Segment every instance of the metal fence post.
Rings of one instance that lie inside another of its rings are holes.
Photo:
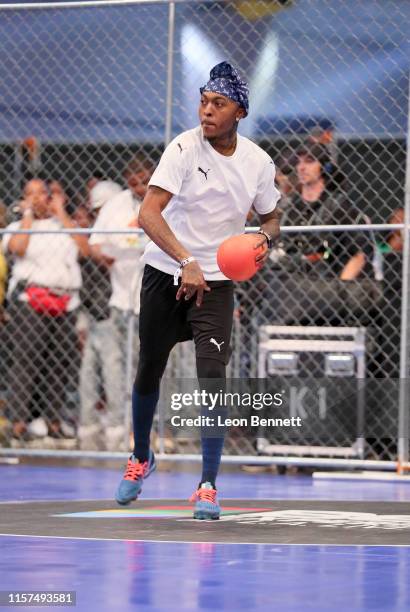
[[[402,465],[409,461],[409,395],[408,391],[409,367],[410,333],[410,263],[409,259],[410,251],[410,83],[409,81],[407,142],[406,153],[406,170],[405,193],[404,210],[405,208],[405,226],[404,233],[403,254],[401,328],[399,402],[398,445],[398,468],[399,474],[403,472]]]
[[[167,59],[167,72],[166,95],[166,106],[165,129],[165,137],[164,141],[166,147],[172,139],[172,125],[173,113],[172,111],[173,95],[174,47],[175,35],[175,2],[170,2],[168,12],[168,36]]]

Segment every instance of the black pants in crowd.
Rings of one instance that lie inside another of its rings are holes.
[[[80,355],[75,326],[77,317],[76,312],[69,312],[57,318],[37,313],[31,306],[24,302],[12,300],[8,307],[9,322],[7,324],[7,333],[10,341],[11,353],[11,360],[8,373],[7,400],[9,418],[14,421],[26,421],[32,418],[33,400],[35,396],[41,406],[40,414],[51,421],[67,418],[68,403],[74,406],[73,397],[77,392],[80,363]],[[68,418],[74,418],[71,413]]]

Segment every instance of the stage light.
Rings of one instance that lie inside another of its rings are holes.
[[[355,375],[355,359],[353,354],[326,354],[325,357],[325,376],[334,377],[350,377]]]
[[[267,370],[269,375],[293,376],[297,374],[298,357],[298,353],[288,352],[270,352],[267,356]]]

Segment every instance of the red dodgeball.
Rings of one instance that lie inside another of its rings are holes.
[[[219,246],[217,254],[217,261],[219,268],[223,274],[231,280],[242,281],[250,279],[259,269],[255,260],[258,254],[265,252],[267,248],[266,242],[257,249],[254,248],[257,243],[261,241],[262,237],[260,234],[241,234],[227,239]]]

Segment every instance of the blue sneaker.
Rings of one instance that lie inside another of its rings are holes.
[[[220,518],[221,509],[216,499],[217,492],[209,481],[201,484],[199,489],[192,495],[189,501],[195,502],[194,514],[193,515],[194,519],[205,520],[216,520]]]
[[[142,489],[143,482],[156,468],[154,452],[150,451],[148,460],[142,463],[132,455],[128,460],[127,466],[123,478],[120,483],[115,495],[115,498],[118,504],[122,505],[126,505],[137,499]]]

